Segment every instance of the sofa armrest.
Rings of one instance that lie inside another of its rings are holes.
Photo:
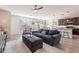
[[[50,36],[56,38],[57,37],[61,37],[61,34],[55,34]]]
[[[32,34],[35,33],[41,33],[38,31],[33,31]]]
[[[57,34],[50,36],[52,37],[52,41],[50,42],[53,42],[53,46],[55,46],[60,43],[61,35],[62,34]]]

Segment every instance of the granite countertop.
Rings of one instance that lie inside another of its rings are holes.
[[[69,25],[65,26],[58,26],[58,28],[64,29],[68,28],[67,29],[79,28],[79,25]]]
[[[67,26],[59,26],[56,28],[66,30],[72,30],[72,28],[67,28]]]
[[[78,28],[79,30],[79,25],[73,25],[73,28]]]

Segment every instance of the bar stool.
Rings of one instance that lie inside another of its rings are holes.
[[[63,31],[63,37],[66,38],[71,38],[69,36],[69,32],[65,31]]]

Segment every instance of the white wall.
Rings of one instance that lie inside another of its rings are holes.
[[[17,16],[12,15],[11,20],[11,35],[16,34],[20,34],[21,33],[19,24],[19,20],[22,18]]]
[[[23,27],[22,26],[24,22],[23,22],[24,20],[27,20],[27,18],[24,17],[21,17],[21,16],[16,16],[16,15],[13,15],[11,16],[11,35],[15,35],[15,34],[22,34],[23,31],[23,29],[22,29]],[[26,23],[29,23],[27,21],[25,21]],[[23,20],[23,21],[22,20]]]
[[[37,19],[25,17],[20,16],[12,15],[11,20],[11,35],[20,34],[22,34],[24,28],[23,27],[24,23],[25,24],[28,26],[26,28],[32,27],[33,30],[38,30],[39,28],[38,24],[39,25],[38,23],[32,24],[32,22],[37,22],[41,19]]]
[[[0,9],[0,27],[1,25],[4,29],[5,31],[6,29],[8,37],[10,36],[10,21],[11,13],[8,11]]]

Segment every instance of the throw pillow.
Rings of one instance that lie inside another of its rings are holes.
[[[43,31],[40,33],[45,34],[46,34],[46,31]]]
[[[49,32],[49,36],[50,35],[58,34],[58,31],[56,30],[50,30]]]

